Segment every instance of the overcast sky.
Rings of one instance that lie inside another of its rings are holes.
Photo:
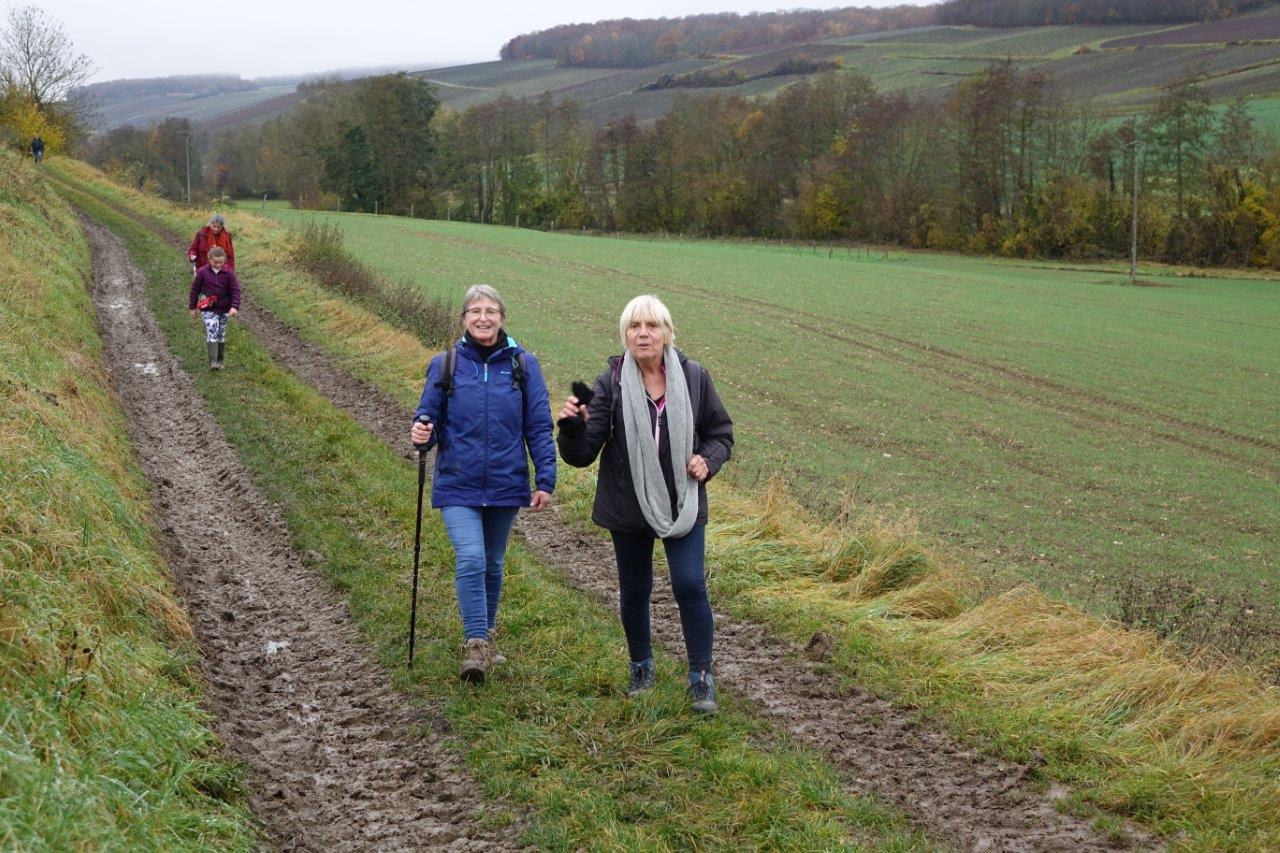
[[[214,0],[210,2],[161,0],[36,0],[36,4],[60,19],[79,50],[91,56],[101,69],[92,81],[192,73],[235,73],[250,77],[403,63],[408,70],[430,64],[449,64],[496,59],[501,44],[514,35],[562,24],[622,17],[656,17],[727,11],[770,11],[802,5],[806,8],[835,8],[853,5],[888,6],[903,0],[851,0],[794,4],[740,0],[538,0],[486,2],[482,0],[326,2],[322,0]],[[0,0],[0,9],[31,2]]]

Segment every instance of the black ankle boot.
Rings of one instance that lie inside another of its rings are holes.
[[[718,710],[718,705],[715,686],[711,674],[704,671],[697,673],[690,673],[688,693],[693,711],[703,714],[715,714]]]

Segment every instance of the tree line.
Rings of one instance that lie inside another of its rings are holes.
[[[838,239],[1010,256],[1078,259],[1126,255],[1136,164],[1140,253],[1146,258],[1206,265],[1280,266],[1280,150],[1274,137],[1259,130],[1243,98],[1215,109],[1197,72],[1169,83],[1147,116],[1111,120],[1065,95],[1048,77],[1004,62],[962,82],[944,103],[877,91],[865,76],[833,71],[790,86],[771,99],[717,95],[678,97],[670,113],[647,125],[626,117],[597,128],[583,121],[576,102],[504,97],[458,111],[438,110],[430,85],[404,74],[316,88],[297,112],[260,127],[235,130],[214,141],[206,158],[213,190],[229,195],[280,195],[304,206],[384,212],[533,227],[816,240]]]
[[[167,95],[178,93],[195,96],[204,96],[256,90],[260,88],[258,82],[243,79],[239,74],[195,74],[135,79],[119,79],[86,85],[77,90],[77,94],[100,98],[116,98]]]
[[[670,19],[621,19],[559,26],[515,37],[502,46],[501,59],[553,59],[564,66],[641,67],[715,52],[782,45],[935,23],[936,7],[902,5],[890,8],[848,8],[832,10],[800,10],[750,14],[724,13],[696,15]]]

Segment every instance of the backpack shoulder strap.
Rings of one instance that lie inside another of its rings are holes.
[[[454,383],[454,375],[456,370],[457,358],[457,351],[455,347],[451,347],[445,351],[441,369],[440,378],[436,385],[445,392],[446,398],[453,393]]]
[[[526,364],[526,355],[522,350],[513,356],[512,361],[512,375],[513,387],[517,387],[523,392],[525,385],[527,371]]]
[[[446,438],[449,400],[453,392],[454,380],[454,374],[456,369],[457,355],[456,347],[450,347],[445,351],[441,366],[441,374],[435,386],[443,391],[437,435],[438,446],[443,449]]]

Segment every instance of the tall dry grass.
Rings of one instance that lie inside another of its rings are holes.
[[[1262,849],[1280,846],[1280,692],[1258,671],[1215,653],[1195,654],[1155,634],[1089,615],[1024,584],[997,587],[923,541],[909,520],[850,516],[824,523],[807,516],[776,478],[753,496],[717,488],[709,539],[713,585],[741,612],[770,619],[801,642],[817,627],[830,631],[838,640],[834,666],[888,694],[922,706],[948,723],[957,734],[1021,761],[1044,762],[1043,775],[1075,784],[1078,806],[1094,805],[1139,819],[1188,847]]]

